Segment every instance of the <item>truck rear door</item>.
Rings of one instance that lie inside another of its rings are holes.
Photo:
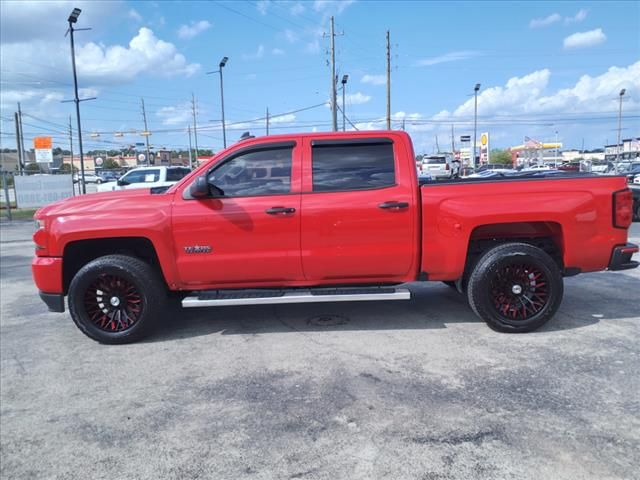
[[[385,135],[377,137],[309,137],[305,139],[301,204],[301,247],[302,263],[305,279],[322,283],[399,282],[415,278],[417,267],[419,203],[416,198],[418,191],[413,155],[408,138],[404,136]]]

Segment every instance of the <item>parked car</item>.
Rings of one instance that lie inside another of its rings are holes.
[[[447,178],[446,179],[456,178],[459,176],[460,162],[454,159],[453,155],[446,153],[442,154],[437,154],[425,156],[423,157],[421,170],[430,174],[435,179]]]
[[[452,282],[467,298],[470,308],[492,328],[504,332],[527,332],[542,326],[557,312],[563,297],[563,277],[588,272],[637,268],[638,262],[631,259],[639,247],[628,242],[628,229],[631,223],[632,194],[623,177],[568,173],[547,177],[547,172],[517,172],[511,176],[458,180],[448,183],[430,182],[419,187],[410,137],[402,130],[278,135],[245,140],[227,148],[166,191],[143,189],[75,196],[49,205],[36,211],[35,254],[31,269],[41,297],[52,311],[64,312],[66,295],[72,320],[89,337],[103,343],[127,343],[147,335],[166,313],[169,295],[186,307],[387,300],[408,300],[412,295],[404,284],[417,281]]]
[[[84,179],[85,183],[91,183],[100,184],[104,182],[103,178],[100,176],[94,173],[90,173],[85,171],[84,175]],[[77,183],[81,180],[82,176],[80,172],[78,172],[73,175],[73,183]]]
[[[580,163],[578,162],[572,162],[568,163],[565,163],[559,166],[558,169],[559,170],[563,171],[578,172],[580,171]]]
[[[103,182],[117,181],[117,180],[120,176],[119,174],[113,171],[102,171],[96,174],[99,176]]]
[[[497,164],[484,164],[475,169],[476,170],[472,173],[480,173],[489,170],[504,170],[511,169],[511,165]]]
[[[637,184],[630,185],[630,190],[632,191],[633,203],[633,209],[634,219],[640,222],[640,181]],[[640,176],[636,177],[640,179]]]
[[[640,162],[634,162],[634,163],[630,165],[628,169],[624,172],[623,171],[624,174],[627,178],[628,183],[633,183],[636,176],[640,175]]]
[[[190,168],[177,166],[173,167],[161,166],[156,166],[152,167],[141,167],[133,169],[128,172],[115,181],[111,181],[103,184],[98,187],[98,192],[105,192],[119,190],[170,186],[174,184],[191,172]]]

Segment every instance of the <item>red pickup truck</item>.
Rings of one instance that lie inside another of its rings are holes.
[[[33,237],[37,248],[31,271],[42,298],[51,311],[63,312],[65,294],[74,323],[88,336],[103,343],[126,343],[147,335],[165,311],[167,302],[177,297],[183,307],[254,304],[386,300],[403,300],[411,297],[404,284],[417,281],[444,281],[466,295],[473,311],[497,331],[524,332],[540,327],[558,310],[563,294],[563,276],[602,270],[621,270],[639,266],[631,257],[639,248],[627,242],[627,231],[632,219],[632,197],[624,178],[565,173],[553,175],[540,172],[505,178],[465,179],[419,184],[411,139],[401,131],[299,134],[253,138],[232,145],[169,189],[134,190],[79,196],[48,205],[34,214],[38,228]]]

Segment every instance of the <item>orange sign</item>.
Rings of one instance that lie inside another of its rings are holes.
[[[34,149],[38,150],[39,149],[48,149],[48,150],[52,149],[52,137],[34,137],[33,141],[34,147]]]

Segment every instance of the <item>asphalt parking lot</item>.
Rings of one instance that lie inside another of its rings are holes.
[[[101,346],[79,333],[67,314],[48,313],[36,293],[30,275],[32,222],[1,224],[0,417],[0,477],[10,479],[52,478],[61,479],[378,479],[639,479],[640,437],[640,270],[588,274],[566,279],[565,299],[558,315],[540,331],[519,336],[494,333],[472,314],[463,297],[440,283],[414,285],[412,301],[255,307],[226,307],[175,312],[155,336],[142,343],[123,346]],[[632,225],[631,240],[640,244],[640,223]]]

